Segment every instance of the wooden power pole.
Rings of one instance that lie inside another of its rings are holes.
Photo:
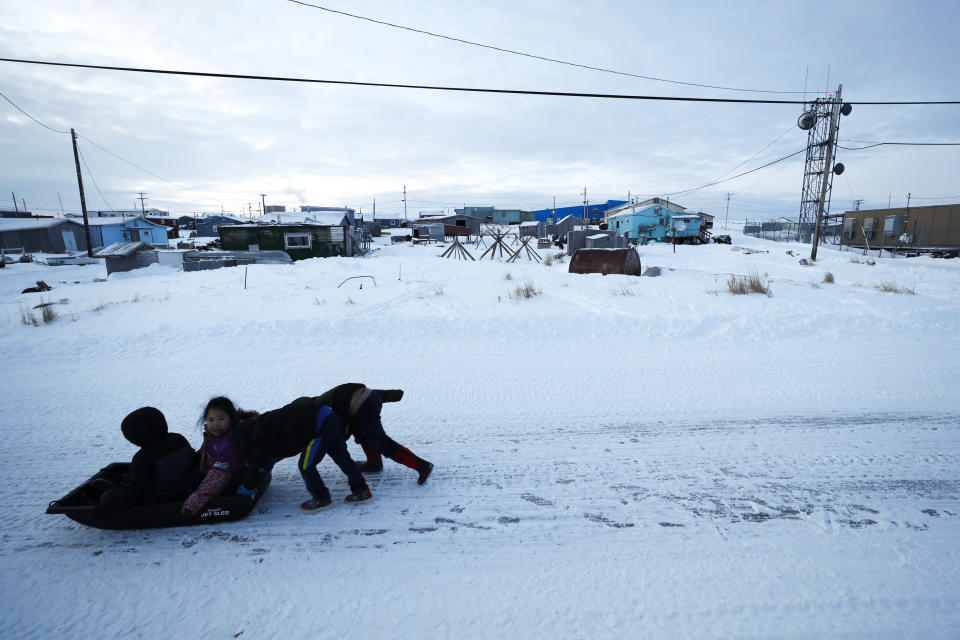
[[[71,127],[71,135],[77,175],[80,198],[83,218],[88,257],[93,257],[92,246],[88,218],[88,214],[86,205],[77,145],[77,136],[74,129]]]

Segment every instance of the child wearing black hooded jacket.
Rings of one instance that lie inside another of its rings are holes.
[[[141,448],[132,458],[128,481],[122,486],[106,491],[100,498],[99,510],[105,514],[111,513],[132,505],[158,503],[182,500],[191,493],[192,469],[195,453],[186,438],[178,433],[170,433],[164,415],[155,407],[143,407],[128,414],[121,423],[121,430],[127,440]]]
[[[347,426],[325,397],[301,397],[278,409],[268,411],[252,419],[240,421],[231,431],[234,445],[247,464],[238,494],[253,497],[261,478],[277,461],[300,454],[298,468],[312,498],[301,505],[303,511],[310,513],[329,507],[332,503],[329,492],[315,468],[325,455],[329,455],[347,477],[351,492],[345,499],[345,503],[355,505],[372,499],[372,494],[356,462],[351,458],[346,446]]]

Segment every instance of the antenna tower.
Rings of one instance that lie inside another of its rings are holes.
[[[841,103],[842,84],[835,92],[814,100],[798,120],[798,128],[808,131],[804,178],[796,239],[801,242],[817,244],[828,239],[835,244],[840,242],[840,227],[839,220],[844,214],[830,215],[830,204],[833,176],[842,174],[845,168],[841,163],[834,164],[838,139],[839,115],[848,115],[852,110],[851,105]]]

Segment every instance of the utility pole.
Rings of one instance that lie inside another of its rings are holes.
[[[406,188],[404,184],[403,189],[403,194],[404,214],[404,218],[405,222],[408,218],[407,217],[407,207]]]
[[[58,193],[58,199],[60,204],[61,214],[62,217],[65,216],[64,207],[63,209],[62,199],[59,192]]]
[[[728,221],[729,205],[731,196],[735,194],[727,191],[726,200],[726,206],[725,219],[724,230],[727,230],[728,226],[727,227]]]
[[[587,188],[585,185],[583,193],[584,198],[583,205],[583,224],[587,224]]]
[[[375,220],[376,210],[376,201],[374,197],[373,202],[373,208],[372,219]]]
[[[838,85],[833,107],[831,111],[831,117],[828,138],[826,142],[825,157],[820,195],[816,220],[814,227],[812,240],[811,261],[815,261],[819,243],[820,231],[828,189],[832,180],[833,169],[832,165],[834,141],[840,113],[842,85]]]
[[[261,193],[262,203],[262,210],[261,215],[265,215],[266,214],[265,207],[265,196],[266,194]]]
[[[855,211],[859,210],[860,206],[864,201],[863,199],[857,199],[853,200],[854,211]]]
[[[84,224],[84,228],[87,246],[87,255],[92,258],[93,256],[87,211],[83,186],[77,144],[77,136],[74,129],[71,127],[71,135],[77,175],[80,198]]]
[[[18,210],[15,194],[13,191],[11,193],[15,210],[18,214],[19,212],[19,208]]]
[[[139,198],[141,205],[142,214],[145,216],[145,211],[144,200],[146,199],[143,193],[144,192],[138,192],[139,194]]]

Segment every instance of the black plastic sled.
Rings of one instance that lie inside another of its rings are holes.
[[[51,502],[46,510],[47,514],[62,514],[79,523],[92,527],[111,530],[158,528],[211,524],[239,520],[247,516],[265,492],[272,478],[269,472],[264,474],[253,499],[244,496],[232,495],[220,496],[211,500],[203,509],[195,514],[181,514],[182,501],[158,504],[138,505],[107,515],[99,514],[96,508],[100,496],[104,491],[104,486],[112,486],[129,473],[130,463],[111,463],[62,498]]]

